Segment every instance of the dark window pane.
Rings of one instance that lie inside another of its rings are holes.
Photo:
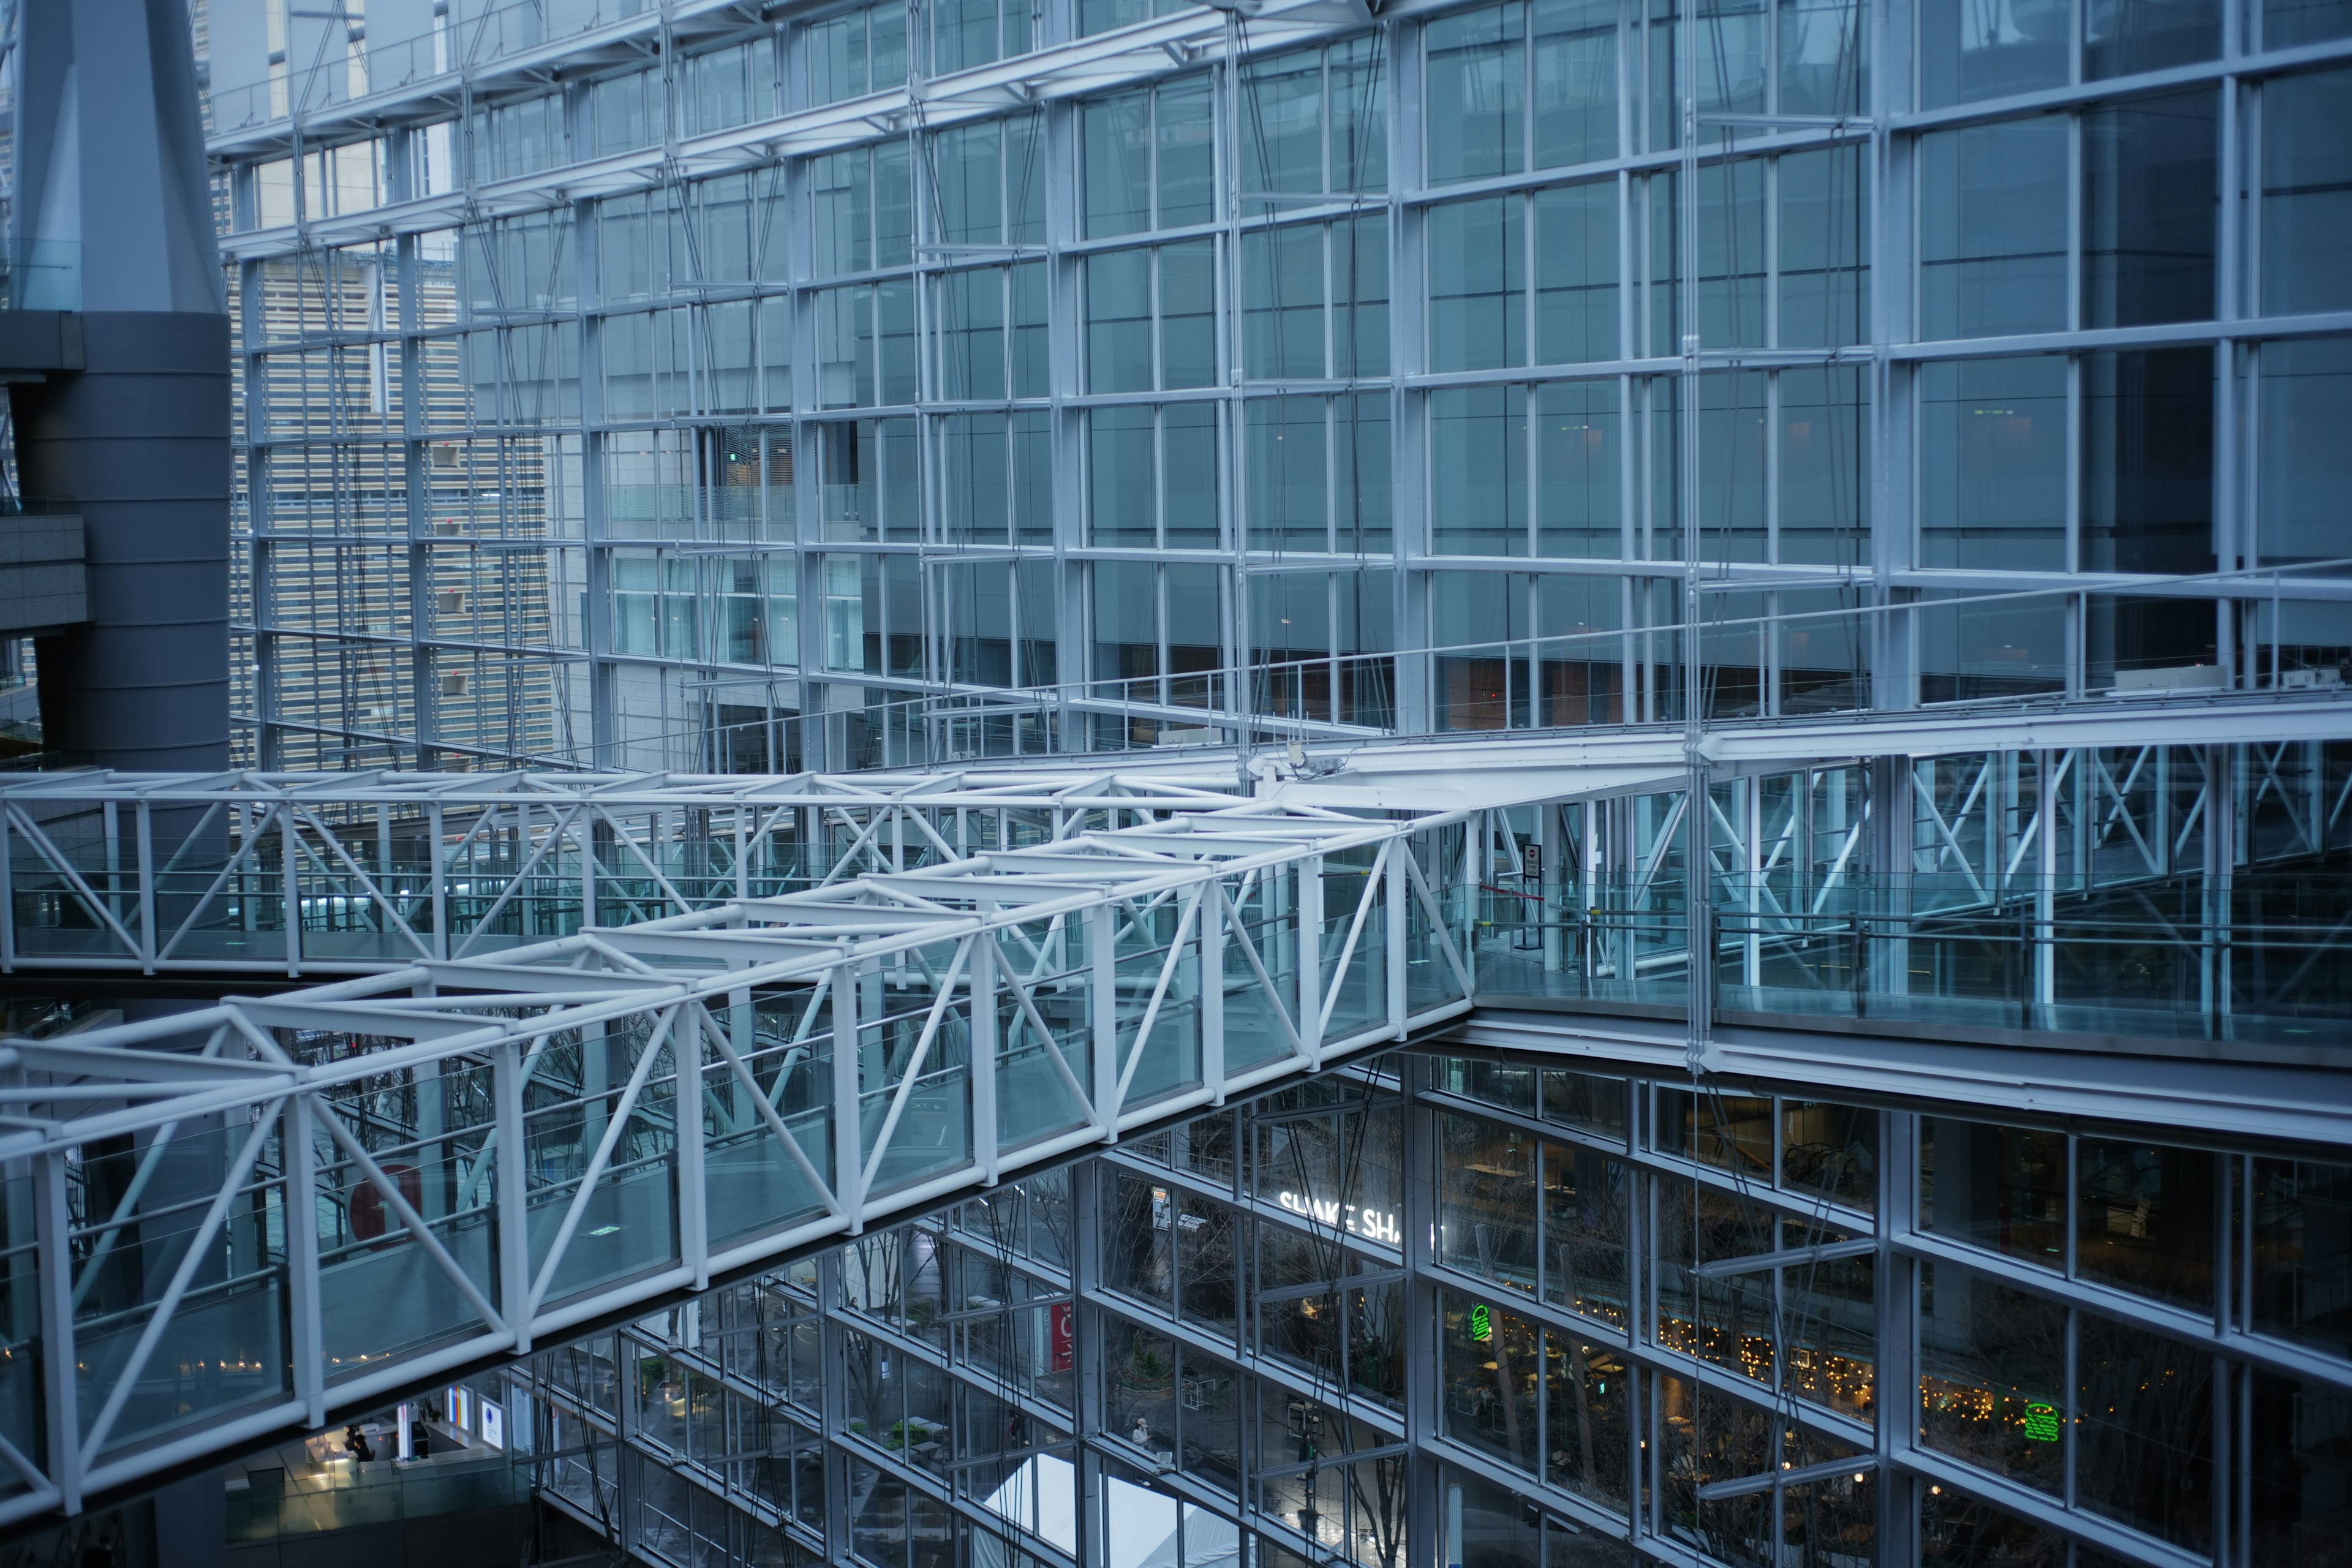
[[[2197,348],[2088,354],[2084,359],[2084,424],[2082,564],[2085,570],[2174,574],[2210,572],[2216,566],[2212,536],[2214,378],[2212,350]]]
[[[1928,340],[2063,330],[2067,324],[2067,174],[2070,138],[2067,120],[2048,116],[2013,122],[1931,133],[1919,139],[1916,161],[1920,204],[1919,336]]]
[[[2352,1431],[2352,1394],[2322,1384],[2255,1373],[2251,1379],[2252,1451],[2248,1458],[2254,1493],[2249,1517],[2253,1537],[2250,1560],[2277,1568],[2335,1568],[2345,1561],[2345,1510],[2352,1496],[2352,1452],[2347,1452],[2346,1436]]]
[[[2084,71],[2088,79],[2100,79],[2211,59],[2220,53],[2221,0],[2089,0],[2084,9]]]
[[[2324,1347],[2341,1356],[2352,1347],[2352,1166],[2267,1159],[2255,1161],[2253,1200],[2253,1326],[2257,1331]]]
[[[2202,90],[2111,106],[2085,115],[2082,125],[2084,169],[2084,318],[2085,326],[2105,327],[2210,319],[2215,312],[2214,260],[2217,211],[2217,93]]]
[[[1920,1437],[1925,1446],[2055,1495],[2063,1479],[2066,1309],[2052,1301],[2011,1289],[1985,1275],[1950,1264],[1921,1264],[1918,1307]]]
[[[2210,1552],[2212,1541],[2213,1468],[2212,1356],[2205,1352],[2086,1312],[2078,1317],[2077,1376],[2080,1418],[2074,1469],[2078,1504],[2198,1552]]]
[[[2266,85],[2262,100],[2261,310],[2268,314],[2344,309],[2352,300],[2352,72],[2334,71],[2283,79]]]
[[[2215,1157],[2208,1152],[2087,1138],[2077,1142],[2076,1263],[2082,1276],[2167,1300],[2202,1312],[2213,1305]]]
[[[2054,1269],[2063,1264],[2065,1236],[2066,1148],[2063,1133],[1934,1118],[1921,1121],[1922,1226],[1930,1230],[2008,1253]]]

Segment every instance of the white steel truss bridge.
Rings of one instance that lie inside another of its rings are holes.
[[[235,1447],[296,1431],[1061,1157],[1383,1045],[1529,1007],[1617,1009],[1703,1045],[1709,1019],[1903,1027],[1953,1016],[1988,1031],[2189,1028],[2257,1060],[2352,1014],[2329,959],[2352,931],[2352,704],[2324,696],[2135,708],[2111,703],[1709,729],[1457,738],[1276,756],[1129,758],[1118,768],[746,778],[599,775],[33,775],[0,787],[0,962],[21,978],[205,975],[281,988],[187,1011],[0,1043],[1,1522],[79,1508]]]
[[[752,885],[711,906],[669,915],[620,892],[625,922],[470,957],[426,957],[337,984],[0,1048],[9,1342],[0,1350],[0,1521],[63,1509],[270,1432],[303,1430],[422,1382],[982,1184],[1453,1019],[1469,1008],[1470,961],[1458,938],[1465,814],[1361,816],[1180,784],[1099,775],[941,780],[917,790],[814,780],[792,805],[830,861],[784,891]],[[516,898],[557,826],[519,842],[526,865],[492,900]],[[561,832],[617,825],[579,805]],[[646,885],[667,883],[659,856],[644,855]]]

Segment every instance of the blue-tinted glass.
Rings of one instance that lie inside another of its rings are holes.
[[[1540,711],[1534,721],[1549,725],[1614,722],[1622,720],[1622,644],[1618,638],[1594,635],[1621,626],[1621,584],[1613,577],[1549,575],[1537,578],[1536,636],[1542,640],[1536,648]],[[1547,1147],[1548,1164],[1564,1152],[1556,1146]],[[1591,1155],[1578,1155],[1580,1162],[1600,1163]],[[1623,1267],[1621,1257],[1616,1265],[1621,1279]]]
[[[1868,454],[1864,443],[1864,384],[1861,371],[1848,367],[1787,369],[1779,374],[1780,492],[1777,557],[1780,562],[1866,566],[1869,548],[1863,531],[1867,498]]]
[[[1213,94],[1209,78],[1202,76],[1161,87],[1157,93],[1156,151],[1157,154],[1158,227],[1173,227],[1211,221],[1215,216],[1215,133],[1213,117]]]
[[[1529,553],[1527,499],[1527,426],[1525,387],[1442,388],[1430,395],[1431,481],[1431,548],[1436,553],[1522,555]]]
[[[1163,568],[1171,672],[1213,669],[1223,666],[1220,573],[1213,566],[1172,563]],[[1177,702],[1198,703],[1206,694],[1199,683],[1178,684],[1171,694]]]
[[[874,402],[874,362],[871,332],[872,289],[863,286],[824,290],[815,295],[818,407],[853,407]]]
[[[1390,373],[1389,341],[1388,224],[1384,216],[1375,215],[1331,226],[1331,289],[1334,301],[1332,374],[1340,376],[1384,376]]]
[[[1920,139],[1917,158],[1920,225],[1919,336],[1930,340],[2062,330],[2067,325],[2067,211],[2069,132],[2067,121],[2054,116],[1930,134]]]
[[[1165,544],[1171,549],[1215,549],[1219,546],[1218,512],[1219,477],[1217,427],[1220,405],[1192,404],[1172,405],[1162,411],[1162,483]]]
[[[1016,411],[1011,418],[1012,464],[1014,521],[1019,542],[1051,544],[1054,532],[1054,503],[1052,483],[1051,416],[1045,411]]]
[[[1345,552],[1385,552],[1391,548],[1392,487],[1389,395],[1375,392],[1335,399],[1333,443],[1338,480],[1335,500],[1335,548]]]
[[[989,62],[999,57],[996,26],[996,0],[940,0],[930,13],[932,46],[931,75],[942,75]]]
[[[1621,423],[1618,385],[1614,381],[1553,384],[1538,388],[1536,418],[1538,537],[1537,554],[1612,559],[1621,554]]]
[[[2345,0],[2265,0],[2260,10],[2262,32],[2261,47],[2276,48],[2343,37],[2352,33],[2352,4]]]
[[[1215,286],[1215,248],[1213,240],[1202,239],[1160,247],[1157,255],[1160,290],[1161,385],[1167,389],[1212,385],[1217,381],[1217,334],[1214,317]]]
[[[1767,237],[1764,160],[1748,160],[1703,165],[1699,172],[1698,256],[1700,284],[1700,331],[1707,348],[1760,346],[1769,342],[1766,295],[1769,261]]]
[[[937,293],[940,390],[949,399],[992,399],[1005,396],[1003,273],[998,268],[947,274],[938,280]]]
[[[1314,225],[1254,232],[1244,237],[1243,257],[1248,313],[1245,327],[1248,375],[1257,378],[1318,378],[1324,374],[1324,226]]]
[[[1966,596],[1928,594],[1916,616],[1919,665],[1919,696],[1923,703],[2005,698],[2064,690],[2069,663],[2065,605],[2055,598],[1971,603]]]
[[[1919,92],[1925,108],[1975,101],[2064,85],[2069,79],[2074,6],[2071,0],[1919,0]]]
[[[1150,94],[1140,90],[1084,107],[1082,113],[1085,166],[1085,232],[1091,237],[1136,232],[1150,227]]]
[[[1144,249],[1096,254],[1086,258],[1088,390],[1099,393],[1151,390],[1154,375],[1150,307],[1150,252]]]
[[[942,537],[950,542],[1004,542],[1007,520],[1005,418],[1000,415],[961,415],[950,416],[940,422],[940,451],[942,458]]]
[[[994,121],[940,132],[932,142],[937,173],[933,184],[941,239],[951,244],[994,244],[1003,240],[1002,174],[1003,127]]]
[[[1768,44],[1769,6],[1767,0],[1694,0],[1697,15],[1697,63],[1699,105],[1703,112],[1759,113],[1766,110],[1769,57]],[[1711,133],[1702,128],[1701,141],[1711,140]]]
[[[1707,561],[1759,562],[1766,557],[1769,435],[1767,377],[1760,372],[1738,372],[1702,376],[1699,438],[1698,558]]]
[[[1326,403],[1323,398],[1255,399],[1247,404],[1249,532],[1252,549],[1322,551],[1328,547],[1328,500]]]
[[[2082,566],[2086,570],[2170,574],[2207,573],[2216,569],[2212,534],[2214,351],[2202,347],[2096,353],[2083,356],[2084,422]]]
[[[2218,195],[2216,159],[2218,94],[2209,89],[2109,106],[2083,117],[2084,166],[2084,310],[2085,325],[2104,327],[2211,319],[2215,312],[2214,261]]]
[[[868,149],[815,159],[810,166],[814,225],[814,247],[818,275],[862,272],[872,266],[873,190]]]
[[[868,10],[870,59],[867,91],[880,92],[902,86],[907,79],[907,8],[887,0]]]
[[[1864,8],[1853,0],[1779,0],[1780,111],[1786,114],[1851,115],[1862,112],[1865,104]]]
[[[892,404],[912,404],[919,396],[919,348],[917,337],[914,283],[909,278],[885,280],[875,289],[878,332],[878,401]]]
[[[1151,410],[1147,407],[1107,407],[1094,409],[1087,415],[1090,541],[1100,545],[1151,546],[1157,542],[1156,522],[1155,434]]]
[[[1425,227],[1430,299],[1430,366],[1436,371],[1488,369],[1526,363],[1526,303],[1522,197],[1512,195],[1440,205],[1428,210]]]
[[[1424,31],[1426,70],[1424,95],[1427,133],[1427,176],[1433,184],[1516,172],[1523,166],[1524,63],[1522,7],[1514,3],[1433,21]]]
[[[2345,525],[2345,498],[2352,495],[2352,443],[2344,437],[2352,428],[2352,339],[2334,338],[2271,342],[2261,347],[2259,387],[2261,446],[2257,483],[2258,547],[2263,563],[2339,559],[2352,554],[2352,542]]]
[[[2352,307],[2352,71],[2335,71],[2276,79],[2265,85],[2261,101],[2262,149],[2260,309],[2265,313],[2294,313]]]
[[[1535,0],[1532,11],[1534,166],[1570,165],[1615,156],[1618,150],[1617,14],[1616,0]]]
[[[1342,191],[1371,191],[1384,187],[1386,175],[1385,64],[1381,41],[1368,37],[1333,47],[1328,52],[1329,136],[1328,162],[1330,188]]]
[[[906,265],[912,260],[912,206],[911,156],[908,142],[895,139],[878,144],[875,149],[875,264],[883,267]]]
[[[1158,673],[1158,567],[1145,562],[1107,561],[1093,563],[1092,613],[1094,621],[1097,678],[1113,679]]]
[[[1861,176],[1862,149],[1847,147],[1788,155],[1780,159],[1780,342],[1782,346],[1830,347],[1859,343],[1867,340],[1865,249],[1868,217]]]
[[[2086,79],[2096,80],[2211,59],[2220,55],[2221,0],[2089,0],[2084,10],[2084,67]]]
[[[877,451],[881,469],[882,538],[895,542],[920,542],[919,479],[917,422],[910,416],[877,421]]]
[[[1612,360],[1619,357],[1617,210],[1618,184],[1612,180],[1539,192],[1534,196],[1537,363],[1547,364]]]
[[[1046,319],[1045,264],[1040,260],[1015,265],[1011,270],[1013,307],[1013,391],[1014,396],[1035,397],[1047,395],[1049,331]]]
[[[1244,126],[1242,178],[1244,193],[1301,194],[1324,190],[1322,112],[1323,51],[1315,49],[1255,63],[1244,73],[1242,89]],[[1265,209],[1255,203],[1244,210],[1252,213]]]
[[[1918,371],[1921,531],[1918,561],[1922,566],[2061,571],[2066,569],[2066,363],[2054,357],[1937,363]]]
[[[1433,646],[1443,650],[1434,659],[1436,722],[1439,729],[1488,730],[1528,723],[1527,680],[1523,668],[1515,672],[1512,664],[1524,661],[1526,649],[1513,650],[1487,639],[1522,637],[1528,629],[1527,579],[1514,574],[1444,572],[1431,574],[1429,592]]]

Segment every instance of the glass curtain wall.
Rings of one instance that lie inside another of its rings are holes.
[[[2210,1147],[2165,1130],[1944,1116],[1755,1089],[1740,1094],[1483,1058],[1397,1055],[1190,1123],[538,1358],[522,1379],[541,1492],[608,1538],[675,1568],[738,1563],[1305,1564],[1927,1564],[2315,1563],[2330,1561],[2348,1470],[2339,1439],[2352,1368],[2335,1297],[2313,1285],[2347,1267],[2346,1168],[2281,1149]]]
[[[447,22],[436,69],[476,68],[481,85],[365,124],[278,72],[273,102],[310,106],[299,142],[225,85],[215,95],[240,336],[241,689],[251,756],[273,765],[555,758],[633,766],[772,767],[1214,740],[1205,710],[1408,731],[1717,719],[2052,693],[2328,682],[2352,649],[2341,604],[2249,581],[2182,590],[2179,577],[2339,560],[2340,426],[2352,411],[2349,6],[1913,1],[1879,14],[1849,0],[1508,0],[1309,34],[1142,0],[957,1],[656,28],[651,64],[583,55],[560,85],[498,72],[499,38]],[[1029,86],[984,113],[961,85],[1018,56]],[[236,37],[215,5],[214,80],[237,81]],[[1717,574],[1685,639],[1691,562]],[[361,44],[321,49],[359,72]]]

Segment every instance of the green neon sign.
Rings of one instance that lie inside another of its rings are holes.
[[[2056,1442],[2060,1436],[2060,1425],[2058,1412],[2053,1405],[2042,1402],[2028,1402],[2023,1426],[2025,1438],[2033,1441]]]
[[[1475,1303],[1470,1310],[1469,1320],[1471,1337],[1475,1341],[1484,1342],[1491,1340],[1493,1330],[1489,1307],[1484,1303]]]

